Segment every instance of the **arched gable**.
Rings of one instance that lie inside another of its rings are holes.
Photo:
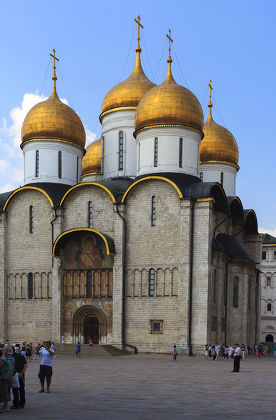
[[[116,203],[115,197],[114,196],[110,190],[107,187],[100,183],[94,182],[83,182],[74,186],[67,190],[65,194],[63,196],[60,202],[60,206],[62,206],[65,200],[72,191],[74,191],[79,188],[86,186],[95,186],[101,188],[105,191],[107,192],[107,193],[110,197],[113,203]]]
[[[258,233],[258,224],[256,214],[254,210],[252,209],[248,209],[250,210],[244,210],[245,224],[245,230],[247,234],[252,235],[257,235]]]
[[[33,190],[41,192],[44,196],[45,195],[49,202],[52,208],[53,206],[54,208],[54,204],[51,198],[48,193],[41,188],[34,186],[23,186],[25,187],[21,187],[13,191],[8,197],[5,203],[3,208],[3,212],[5,212],[9,203],[16,194],[22,191],[29,190]]]
[[[164,181],[168,183],[173,186],[173,187],[176,191],[179,197],[179,198],[183,198],[183,195],[178,186],[171,180],[165,177],[152,175],[151,176],[147,176],[139,179],[134,182],[128,187],[123,196],[121,202],[124,203],[126,199],[129,192],[137,185],[144,181],[151,180],[159,180]]]

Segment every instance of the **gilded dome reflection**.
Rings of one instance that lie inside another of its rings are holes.
[[[100,139],[91,143],[86,149],[86,153],[83,158],[82,163],[82,176],[88,175],[101,174],[101,170],[102,150],[102,143],[101,139]]]

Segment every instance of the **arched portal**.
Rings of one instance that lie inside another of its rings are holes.
[[[267,334],[265,338],[265,341],[268,342],[273,342],[274,340],[273,335],[271,334]]]
[[[94,344],[106,344],[107,340],[107,318],[103,310],[93,305],[85,305],[76,311],[73,317],[73,323],[72,330],[73,334],[72,341],[75,343],[79,341],[82,343],[88,344],[89,338],[92,338]]]

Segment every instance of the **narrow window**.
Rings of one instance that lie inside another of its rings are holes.
[[[151,268],[149,271],[149,295],[150,297],[154,297],[155,287],[155,270]]]
[[[36,150],[36,156],[35,171],[35,177],[38,177],[39,175],[39,152],[40,151]]]
[[[234,278],[233,287],[233,307],[238,307],[238,302],[239,296],[238,292],[239,286],[239,281],[238,277],[236,277]]]
[[[267,311],[271,311],[272,307],[271,303],[268,303],[267,306]]]
[[[251,307],[251,280],[249,277],[248,282],[248,309],[252,308]]]
[[[263,251],[262,254],[262,260],[266,260],[266,251]]]
[[[155,138],[154,141],[154,167],[157,167],[158,165],[158,138]]]
[[[220,182],[223,187],[224,178],[224,174],[222,171],[220,177]]]
[[[180,138],[179,141],[179,167],[182,168],[182,164],[183,150],[183,138]]]
[[[156,197],[154,196],[152,196],[152,203],[151,220],[151,225],[154,226],[156,225]]]
[[[28,273],[28,299],[32,299],[33,297],[33,273]]]
[[[274,251],[274,260],[276,260],[276,251]]]
[[[213,303],[216,303],[216,297],[217,281],[217,275],[216,270],[214,270],[214,274],[213,289]]]
[[[203,181],[203,172],[200,172],[200,180]]]
[[[30,206],[29,209],[29,233],[32,234],[33,232],[33,206]]]
[[[88,227],[91,228],[92,228],[93,224],[93,208],[92,201],[89,201],[88,204]]]
[[[58,178],[62,178],[62,153],[60,150],[58,153]]]
[[[104,145],[105,147],[104,141],[104,137],[102,137],[102,158],[101,162],[102,174],[104,173],[104,157],[105,149]]]
[[[140,142],[138,145],[138,171],[140,171]]]
[[[266,286],[271,287],[271,276],[267,276]]]
[[[87,278],[86,293],[86,297],[92,297],[92,273],[91,271],[87,271]]]
[[[79,176],[79,157],[77,157],[77,161],[76,174],[76,181],[78,184]]]
[[[119,133],[119,170],[123,170],[123,133],[121,130]]]

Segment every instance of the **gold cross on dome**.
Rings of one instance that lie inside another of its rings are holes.
[[[50,53],[50,56],[53,57],[53,62],[54,76],[56,76],[55,71],[56,67],[55,63],[56,65],[56,60],[59,61],[59,60],[56,56],[56,54],[55,56],[56,51],[57,50],[53,49],[53,53],[54,54]]]
[[[136,18],[133,20],[137,23],[138,29],[138,35],[137,39],[138,43],[137,48],[140,48],[140,42],[139,44],[140,38],[140,27],[143,28],[144,28],[142,24],[140,23],[141,19],[140,15],[138,15],[136,20]]]
[[[169,29],[169,34],[166,34],[166,35],[169,40],[169,58],[171,58],[171,41],[173,44],[173,41],[171,37],[171,29]]]
[[[210,81],[208,85],[210,89],[210,104],[211,102],[212,91],[213,89],[212,85],[212,81],[210,78]]]

